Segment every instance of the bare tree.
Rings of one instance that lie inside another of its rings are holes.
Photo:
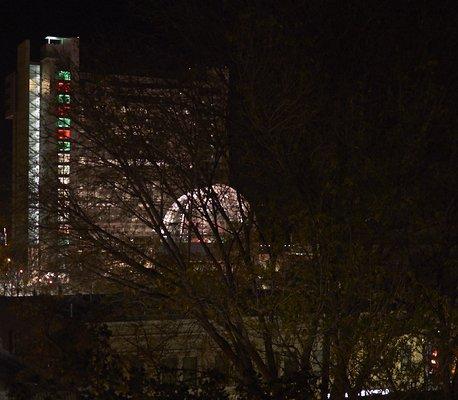
[[[188,29],[202,14],[179,10],[171,20],[187,46],[196,46],[196,54],[209,56],[205,66],[183,59],[184,71],[173,79],[119,75],[101,76],[80,74],[72,84],[71,120],[73,133],[68,176],[47,194],[50,216],[59,256],[55,268],[70,275],[71,282],[83,281],[87,270],[149,296],[160,298],[165,307],[194,318],[235,367],[240,382],[253,398],[284,398],[288,396],[357,397],[362,390],[378,389],[405,390],[418,376],[428,358],[422,356],[414,366],[405,365],[406,380],[399,371],[401,348],[416,347],[408,335],[423,338],[428,324],[423,317],[434,310],[422,302],[416,319],[411,318],[413,288],[419,284],[411,244],[429,217],[406,221],[405,215],[412,212],[412,202],[421,186],[412,178],[422,173],[421,163],[428,132],[436,132],[444,107],[440,87],[430,90],[431,77],[420,72],[412,77],[396,64],[388,71],[370,71],[389,85],[374,89],[374,77],[348,74],[347,80],[334,76],[322,53],[333,36],[314,33],[314,19],[307,19],[308,27],[292,25],[295,8],[287,8],[277,16],[269,8],[267,16],[248,6],[238,13],[232,11],[226,25],[211,24],[211,33],[198,46]],[[457,299],[442,291],[434,305],[446,304],[442,326],[447,326],[447,365],[452,365],[454,317],[448,318]],[[457,212],[452,195],[447,216]],[[210,56],[223,43],[223,57]],[[421,60],[419,71],[428,71],[428,61]],[[243,190],[243,195],[228,185],[231,181]],[[449,218],[446,226],[451,236],[454,228]],[[297,40],[302,28],[310,35]],[[442,254],[449,256],[449,241]],[[365,28],[372,35],[370,20]]]

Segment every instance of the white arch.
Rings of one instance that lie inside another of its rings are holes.
[[[207,243],[215,240],[215,234],[214,229],[217,229],[219,235],[230,234],[231,228],[238,226],[246,220],[247,212],[249,208],[248,204],[237,192],[237,191],[229,186],[221,184],[216,184],[212,186],[196,189],[181,196],[174,202],[167,212],[164,218],[164,223],[170,234],[175,237],[185,238],[189,238],[193,241],[198,241],[193,232],[197,229]],[[188,229],[191,220],[194,228]]]

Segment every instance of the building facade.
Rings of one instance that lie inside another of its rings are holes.
[[[161,155],[150,151],[147,159],[142,159],[136,148],[135,137],[142,137],[143,144],[158,141],[154,148],[167,148],[169,140],[178,138],[178,133],[159,135],[160,130],[168,123],[161,120],[164,110],[179,114],[179,119],[190,131],[195,129],[189,109],[194,98],[183,94],[187,89],[208,94],[214,90],[211,85],[187,79],[162,78],[124,74],[106,74],[84,70],[80,66],[80,39],[48,36],[37,61],[32,60],[30,42],[25,40],[18,48],[17,70],[7,78],[10,86],[7,117],[13,121],[13,210],[11,243],[14,249],[13,259],[18,266],[29,273],[40,270],[53,271],[54,276],[49,277],[50,282],[65,269],[64,256],[71,242],[70,216],[67,210],[70,190],[78,191],[77,196],[100,227],[107,232],[134,239],[151,240],[153,229],[134,212],[125,212],[123,202],[113,190],[110,181],[122,181],[123,177],[116,174],[117,164],[99,149],[94,153],[90,148],[98,139],[88,144],[84,139],[92,132],[102,138],[125,137],[124,145],[130,146],[131,137],[133,141],[129,162],[140,163],[144,175],[150,175],[148,186],[166,225],[170,225],[170,215],[176,215],[176,201],[189,208],[187,197],[193,198],[192,188],[176,189],[176,195],[163,196],[162,177],[150,172],[158,165],[164,165]],[[218,182],[227,183],[225,168],[218,166]],[[206,96],[214,101],[223,103],[217,89],[214,94]],[[214,162],[212,156],[203,152],[199,157],[207,160],[210,167]],[[110,119],[116,119],[117,127],[110,127]],[[220,191],[227,192],[231,188],[215,186]],[[157,124],[152,128],[149,121],[155,118]],[[182,228],[178,236],[187,236]],[[104,165],[100,165],[100,158],[106,158]],[[231,202],[237,196],[231,191]],[[107,127],[111,130],[108,135],[103,129]],[[137,202],[129,205],[133,211]],[[184,155],[182,163],[189,162]]]
[[[58,160],[57,169],[60,181],[68,183],[69,170],[71,131],[69,119],[66,114],[70,104],[70,87],[71,73],[68,69],[77,70],[79,59],[78,38],[61,38],[48,36],[41,50],[41,58],[36,61],[31,59],[30,41],[24,41],[18,47],[16,71],[8,77],[7,107],[6,118],[13,121],[12,214],[12,230],[11,241],[15,262],[22,268],[34,268],[38,262],[41,228],[44,217],[41,213],[40,200],[40,189],[44,180],[48,179],[56,167],[47,161],[51,153],[55,153]],[[53,148],[46,134],[51,125],[55,125],[58,149]],[[63,231],[66,226],[62,224]]]

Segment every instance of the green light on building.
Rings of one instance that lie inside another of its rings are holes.
[[[57,126],[60,128],[69,128],[71,125],[71,119],[69,118],[58,118],[57,121]]]
[[[67,238],[59,238],[58,241],[59,246],[68,246],[70,244],[70,240]]]
[[[61,152],[69,152],[71,149],[71,143],[68,141],[60,141],[59,139],[58,144],[58,151]]]
[[[62,70],[57,72],[56,77],[58,80],[62,80],[69,81],[71,80],[71,72]]]
[[[58,103],[61,104],[70,104],[70,95],[68,94],[59,94],[58,97]]]

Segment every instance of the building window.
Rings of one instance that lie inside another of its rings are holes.
[[[230,379],[231,371],[231,366],[229,361],[226,355],[222,352],[218,352],[215,356],[215,361],[214,368],[217,373],[224,382],[228,383]]]
[[[60,116],[66,116],[69,114],[70,110],[70,105],[68,104],[60,104],[57,109],[57,115]]]
[[[62,188],[58,188],[58,198],[61,199],[65,199],[69,197],[69,193],[68,189]]]
[[[183,360],[183,382],[184,382],[189,385],[195,385],[197,382],[197,358],[195,357],[184,357]]]
[[[70,99],[70,95],[68,94],[59,94],[58,97],[58,103],[61,104],[70,104],[71,100]]]
[[[61,224],[59,227],[59,233],[62,234],[68,235],[70,230],[70,226],[67,224]]]
[[[161,374],[161,380],[163,384],[172,384],[176,382],[177,380],[177,368],[178,362],[177,357],[173,356],[164,359],[162,363]]]
[[[69,71],[61,70],[59,71],[57,71],[56,78],[59,80],[70,81],[71,79],[71,73]]]
[[[58,165],[58,174],[61,175],[69,175],[70,173],[70,165],[66,164],[64,165]]]
[[[59,183],[63,185],[68,185],[70,181],[70,178],[68,177],[59,177],[58,180],[59,178]]]
[[[58,241],[59,246],[68,246],[70,244],[70,240],[67,238],[59,238]]]
[[[58,151],[61,152],[69,152],[71,149],[71,143],[68,141],[58,141]]]
[[[71,119],[69,118],[58,118],[57,121],[57,126],[60,128],[66,128],[70,127],[71,123]]]
[[[58,221],[61,222],[67,222],[69,219],[69,213],[65,212],[58,215]]]
[[[70,154],[68,153],[58,153],[58,163],[69,163],[70,161]]]
[[[66,139],[71,138],[71,130],[67,129],[58,129],[58,139]]]
[[[60,93],[68,93],[70,90],[70,82],[66,81],[58,81],[57,84],[57,91]]]

